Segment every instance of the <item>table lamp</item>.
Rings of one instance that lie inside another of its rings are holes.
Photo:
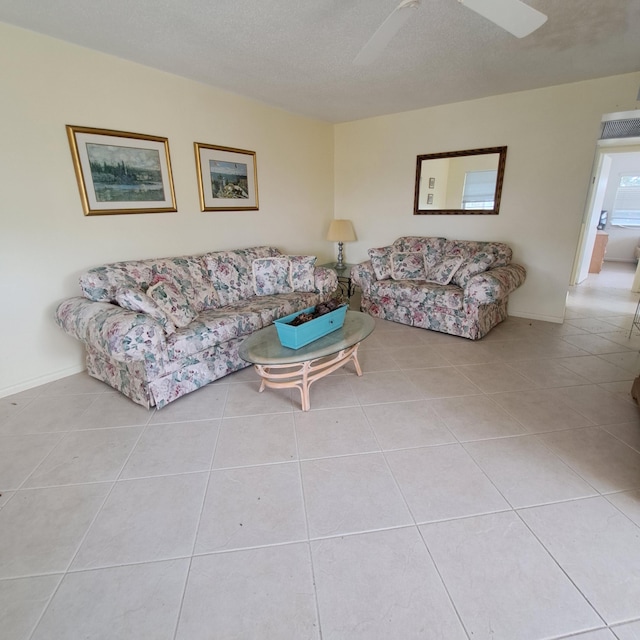
[[[357,240],[353,226],[350,220],[342,219],[334,219],[331,222],[327,236],[327,240],[334,242],[338,242],[338,259],[336,265],[336,269],[343,269],[345,265],[343,258],[343,243]]]

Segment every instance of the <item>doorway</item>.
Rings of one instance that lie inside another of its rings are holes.
[[[640,145],[636,139],[599,141],[596,150],[591,187],[584,216],[570,284],[578,285],[584,282],[589,274],[596,241],[599,247],[606,243],[610,261],[635,263],[635,250],[640,244],[640,227],[633,227],[612,223],[611,216],[612,205],[621,175],[632,172],[640,175]],[[639,283],[637,277],[633,284],[634,290]]]

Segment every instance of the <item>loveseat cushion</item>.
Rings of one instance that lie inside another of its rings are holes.
[[[425,278],[427,282],[443,285],[448,285],[460,267],[464,259],[462,256],[446,256],[431,266],[427,269]]]
[[[419,252],[425,254],[425,262],[427,269],[439,261],[443,256],[449,252],[445,250],[446,239],[441,237],[404,236],[397,239],[393,244],[393,250],[399,252]]]
[[[424,254],[420,252],[393,252],[391,255],[391,277],[395,280],[426,280],[426,275]]]
[[[464,289],[472,277],[480,273],[487,271],[494,266],[497,260],[497,256],[493,253],[485,251],[481,251],[466,259],[462,259],[462,263],[453,276],[453,281]]]
[[[394,251],[394,249],[391,245],[386,247],[370,249],[368,251],[372,267],[378,280],[383,280],[391,278],[392,274],[391,255]]]
[[[511,263],[512,251],[510,247],[504,243],[487,241],[472,241],[450,240],[445,243],[444,252],[448,255],[461,255],[465,260],[453,278],[453,282],[464,288],[470,277],[484,271],[477,271],[486,264],[486,270],[501,266],[505,266]],[[475,256],[479,256],[478,262],[475,261]]]
[[[433,307],[444,308],[452,311],[461,311],[463,307],[463,291],[459,287],[451,285],[445,286],[417,280],[406,280],[402,281],[385,280],[372,283],[370,297],[377,300],[383,305],[398,306],[426,311]]]
[[[393,246],[396,251],[411,252],[417,252],[426,253],[430,251],[438,251],[442,253],[444,246],[446,242],[446,238],[442,237],[416,236],[403,236],[394,241]]]
[[[507,245],[501,242],[489,241],[476,241],[454,240],[448,240],[443,248],[446,255],[456,255],[461,254],[468,258],[480,252],[485,252],[495,255],[495,266],[504,266],[511,263],[512,257],[512,249]]]

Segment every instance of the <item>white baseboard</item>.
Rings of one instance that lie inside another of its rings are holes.
[[[537,314],[527,313],[509,312],[508,316],[512,316],[527,319],[549,322],[562,324],[564,321],[564,317],[552,316],[541,315]]]
[[[65,377],[79,373],[80,373],[86,369],[85,365],[81,364],[28,380],[13,386],[0,389],[0,398],[16,394]]]

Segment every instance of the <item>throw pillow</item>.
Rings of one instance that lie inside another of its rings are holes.
[[[176,327],[166,313],[160,309],[153,299],[140,290],[129,288],[121,288],[116,291],[115,298],[118,305],[124,309],[149,315],[161,325],[166,335],[170,335],[176,331]]]
[[[253,260],[252,265],[254,290],[256,295],[261,296],[271,295],[285,293],[289,293],[293,290],[290,281],[290,262],[288,258],[284,257],[271,257],[269,258],[257,258]]]
[[[430,282],[442,285],[448,285],[451,281],[455,273],[462,263],[464,259],[462,256],[445,256],[440,262],[428,268],[425,279]]]
[[[426,277],[424,253],[410,252],[405,253],[399,252],[395,252],[391,254],[391,277],[395,280],[424,280]]]
[[[471,278],[476,275],[484,272],[491,268],[496,261],[496,255],[483,251],[477,253],[470,258],[464,261],[454,275],[453,280],[460,288],[465,288]]]
[[[315,268],[316,256],[294,255],[288,256],[290,263],[290,283],[293,290],[299,292],[315,292]]]
[[[149,287],[147,294],[157,305],[171,320],[178,327],[184,327],[189,324],[196,318],[197,314],[189,304],[186,298],[179,289],[173,282],[162,280]]]
[[[388,247],[369,249],[368,253],[373,269],[378,280],[383,280],[391,278],[392,271],[391,270],[391,255],[393,251],[392,247],[388,246]]]

